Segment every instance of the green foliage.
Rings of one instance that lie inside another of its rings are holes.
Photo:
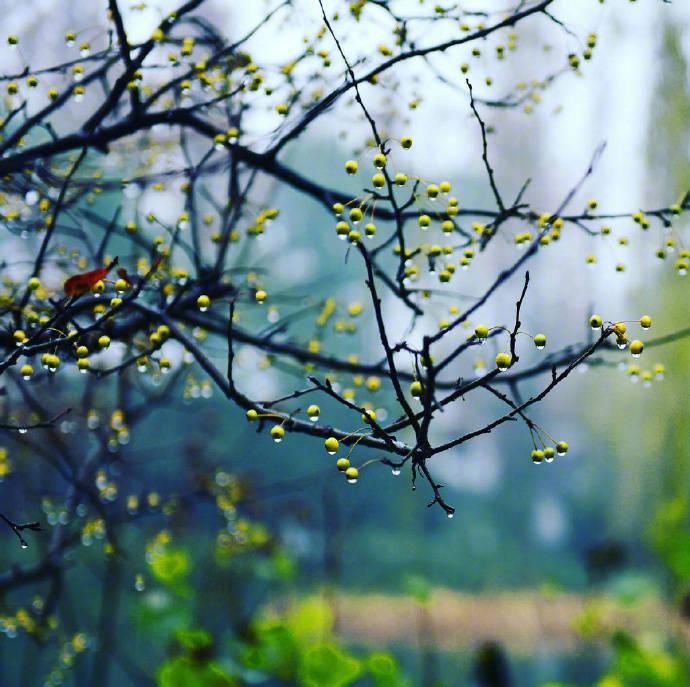
[[[376,687],[402,687],[403,683],[403,678],[399,671],[398,665],[394,659],[390,654],[382,653],[374,653],[369,656],[366,663],[366,667],[372,677]]]
[[[419,575],[409,575],[404,578],[403,588],[406,594],[412,597],[421,604],[428,602],[431,594],[431,588],[429,582]]]
[[[359,661],[345,653],[334,644],[323,644],[309,647],[303,652],[298,674],[298,684],[308,687],[342,687],[353,683],[361,673],[361,665]]]
[[[181,649],[181,653],[166,661],[158,672],[157,681],[158,687],[234,687],[238,684],[236,680],[223,670],[219,664],[211,659],[212,637],[204,630],[196,629],[177,632],[177,639]]]
[[[163,665],[158,674],[157,681],[158,687],[233,687],[238,684],[235,680],[225,673],[220,666],[212,661],[199,663],[186,656],[180,656],[170,660]]]
[[[650,537],[655,550],[674,577],[681,581],[686,581],[690,579],[690,533],[687,528],[688,524],[688,498],[682,495],[671,500],[664,502],[658,507],[650,528]]]
[[[597,687],[675,687],[688,684],[690,677],[685,666],[679,658],[660,649],[653,649],[643,648],[637,640],[625,631],[617,631],[612,638],[612,645],[615,655],[612,667],[598,683]]]
[[[164,584],[171,587],[177,587],[185,581],[190,571],[190,562],[189,555],[183,549],[167,547],[153,556],[151,564],[151,571],[158,580]]]
[[[364,678],[370,679],[376,687],[399,687],[406,684],[393,657],[385,653],[375,653],[363,659],[357,658],[338,645],[333,634],[334,617],[331,607],[323,598],[314,596],[303,599],[282,615],[257,619],[253,625],[253,642],[242,651],[241,660],[246,667],[303,687],[344,687]]]

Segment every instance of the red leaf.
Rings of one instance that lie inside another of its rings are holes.
[[[107,267],[101,268],[69,277],[64,284],[64,288],[65,294],[69,297],[73,297],[82,295],[86,293],[99,281],[106,277],[111,268],[117,263],[117,258]]]

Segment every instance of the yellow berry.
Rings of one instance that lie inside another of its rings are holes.
[[[640,357],[641,354],[644,348],[643,342],[639,340],[633,340],[630,344],[630,351],[633,357]]]
[[[357,468],[353,467],[348,467],[345,472],[346,477],[348,482],[354,484],[357,480],[359,476],[359,472]]]
[[[499,371],[503,371],[507,370],[510,366],[512,362],[512,358],[510,354],[506,353],[500,353],[496,356],[495,361]]]
[[[418,398],[422,396],[423,388],[421,381],[416,380],[411,383],[410,388],[410,392],[413,397]]]
[[[487,326],[483,325],[477,325],[475,328],[475,334],[478,339],[486,339],[489,334],[489,330]]]

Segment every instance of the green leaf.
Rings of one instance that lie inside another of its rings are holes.
[[[613,687],[619,685],[626,687],[673,687],[688,684],[688,675],[682,661],[678,658],[660,650],[651,650],[640,646],[636,639],[626,632],[618,631],[612,636],[612,643],[616,656],[613,667],[598,683],[598,687]]]
[[[178,656],[166,662],[158,672],[157,681],[158,687],[237,687],[237,682],[216,663],[212,661],[204,662],[197,662],[187,656]]]
[[[249,646],[242,652],[241,661],[247,667],[268,674],[276,676],[285,681],[293,679],[299,664],[299,652],[292,633],[281,623],[274,623],[263,622],[255,625],[255,644]]]
[[[312,596],[303,600],[288,612],[285,621],[286,626],[293,635],[298,643],[307,645],[322,641],[332,633],[334,622],[334,615],[331,606],[322,597]]]
[[[350,684],[359,677],[362,670],[360,661],[346,654],[336,646],[331,644],[324,644],[311,647],[304,653],[298,676],[298,684],[304,687],[343,687]]]
[[[176,631],[176,638],[182,648],[188,652],[195,653],[206,650],[211,646],[213,641],[210,633],[202,629],[194,629],[190,630],[185,629]]]
[[[374,653],[369,656],[366,663],[367,668],[371,674],[375,687],[401,687],[407,684],[407,681],[403,679],[399,672],[399,668],[396,661],[390,654],[384,653]]]
[[[169,586],[175,586],[184,582],[190,570],[190,560],[186,550],[179,548],[167,547],[154,555],[151,564],[151,568],[154,576],[161,582]]]

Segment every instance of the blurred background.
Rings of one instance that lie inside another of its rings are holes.
[[[425,488],[412,492],[409,476],[375,465],[354,486],[333,478],[333,468],[313,439],[295,436],[276,447],[210,386],[199,369],[180,379],[180,393],[139,420],[107,477],[120,484],[121,503],[129,492],[183,493],[192,476],[214,469],[218,484],[236,483],[252,547],[241,555],[219,541],[218,515],[212,504],[176,508],[170,517],[148,519],[121,532],[128,561],[112,569],[89,536],[71,555],[57,641],[43,643],[23,632],[18,610],[30,606],[41,589],[14,589],[4,596],[0,662],[2,685],[89,684],[80,651],[68,649],[77,635],[99,657],[98,622],[111,624],[109,685],[147,684],[161,667],[213,641],[215,661],[228,673],[258,684],[497,685],[689,685],[690,545],[688,489],[690,477],[689,339],[645,350],[642,369],[664,364],[665,376],[646,386],[628,374],[629,353],[574,375],[531,415],[557,439],[568,440],[571,451],[548,467],[531,464],[529,434],[517,422],[434,459],[430,467],[458,512],[452,521],[427,505]],[[556,1],[551,9],[573,35],[544,17],[521,25],[515,59],[497,63],[488,48],[469,70],[489,131],[490,156],[502,191],[511,199],[529,177],[528,200],[545,211],[553,211],[584,173],[599,142],[606,141],[605,154],[569,208],[578,213],[595,197],[603,214],[669,206],[690,188],[690,7],[686,2]],[[652,315],[656,337],[690,325],[688,281],[655,254],[669,236],[656,224],[646,234],[629,218],[610,221],[611,235],[591,237],[570,227],[557,245],[531,260],[531,284],[523,312],[525,330],[546,332],[553,350],[588,337],[588,316],[595,311],[614,321]],[[460,50],[401,68],[399,88],[382,96],[369,86],[363,90],[387,133],[415,137],[410,157],[396,161],[408,173],[433,182],[448,179],[465,207],[492,207],[481,158],[481,140],[457,66],[466,59]],[[285,313],[309,292],[353,302],[367,300],[361,272],[343,260],[342,244],[331,240],[332,217],[312,201],[267,179],[259,190],[281,213],[269,241],[255,244],[242,255],[267,271],[285,296]],[[3,74],[67,60],[63,34],[72,28],[101,37],[105,20],[102,4],[28,0],[3,5],[3,31],[21,36],[21,54],[2,49]],[[285,152],[287,162],[311,178],[358,193],[358,183],[343,179],[342,166],[370,135],[355,108],[347,105],[324,117]],[[33,465],[29,447],[2,437],[16,467],[0,486],[3,508],[31,516],[41,502],[45,518],[60,519],[55,476]],[[253,39],[247,50],[279,69],[319,25],[318,3],[299,0]],[[238,381],[259,398],[272,398],[301,384],[278,365],[268,369],[255,349],[238,350]],[[249,30],[272,4],[207,0],[201,13],[233,39]],[[372,10],[369,22],[334,22],[352,63],[390,37],[391,23]],[[462,296],[476,296],[515,254],[511,240],[484,253],[455,283]],[[474,395],[440,421],[440,436],[480,426],[501,410],[487,395]],[[363,320],[353,334],[330,334],[322,348],[373,362],[381,356],[375,331]],[[144,7],[121,3],[131,42],[150,36],[168,2]],[[183,202],[172,186],[163,193],[146,192],[136,200],[138,212],[176,217]],[[563,55],[582,50],[588,32],[598,34],[594,58],[577,73],[569,69],[545,89],[535,86],[564,64]],[[484,308],[480,319],[488,324],[510,322],[519,275]],[[259,149],[270,141],[277,120],[270,104],[248,122],[247,139]],[[0,230],[0,255],[18,265],[36,249],[30,242]],[[24,552],[3,533],[0,572],[40,556],[41,544]],[[324,674],[298,672],[315,636],[329,638]],[[522,82],[530,107],[488,108],[481,102],[513,91]],[[403,336],[409,322],[402,305],[385,303],[393,338]],[[337,381],[384,409],[390,401],[344,375]],[[90,438],[77,417],[63,438],[87,452]],[[165,561],[150,554],[163,531],[173,531],[174,545]],[[58,124],[66,132],[81,119],[85,103],[68,106]],[[442,41],[446,30],[429,23],[418,31],[422,43]],[[135,202],[108,194],[98,201],[105,217],[114,204]],[[100,592],[116,580],[125,591],[103,602]],[[443,302],[429,307],[428,325],[444,317]],[[448,88],[431,71],[452,74],[459,88]],[[399,10],[414,13],[424,2],[394,2]],[[188,677],[187,684],[227,684],[208,677]],[[304,321],[293,332],[308,339],[314,322]],[[524,397],[541,387],[539,379],[521,385]],[[672,233],[682,246],[683,218]],[[340,64],[331,75],[331,87],[340,82]],[[584,263],[590,253],[598,258],[593,270]],[[475,358],[467,358],[464,371],[471,376]],[[537,361],[538,352],[525,352],[525,361]],[[499,10],[503,3],[473,3]]]

